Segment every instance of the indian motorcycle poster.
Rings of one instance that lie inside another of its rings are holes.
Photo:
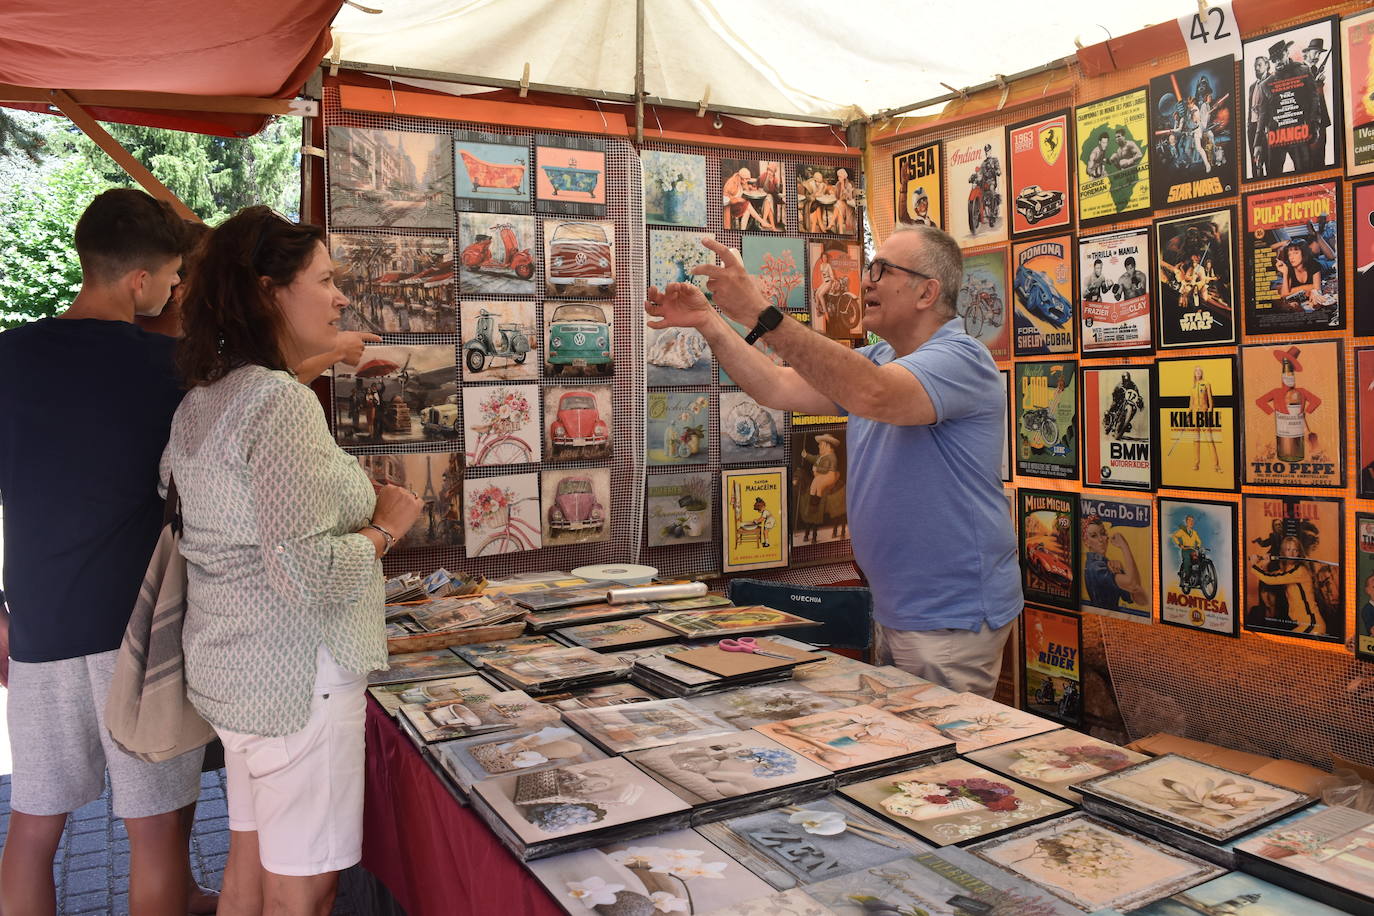
[[[722,508],[723,571],[727,572],[785,566],[788,562],[789,530],[787,507],[787,469],[783,467],[730,470],[722,472]]]
[[[1304,496],[1244,496],[1245,609],[1244,627],[1251,630],[1337,643],[1345,641],[1344,563],[1344,505],[1341,499]]]
[[[944,141],[945,171],[948,186],[946,207],[948,231],[963,248],[1005,241],[1008,237],[1006,220],[1007,216],[1004,128],[998,127],[970,135]]]
[[[942,212],[943,195],[941,176],[942,162],[940,142],[934,142],[893,156],[894,206],[894,225],[926,225],[944,228]]]
[[[1027,600],[1075,610],[1078,605],[1078,495],[1074,493],[1021,488],[1018,492],[1020,525],[1019,534],[1023,589]]]
[[[1083,463],[1083,481],[1086,486],[1146,490],[1153,487],[1155,456],[1152,432],[1153,418],[1150,402],[1152,387],[1152,371],[1149,365],[1116,365],[1112,366],[1086,366],[1082,369]]]
[[[1157,318],[1159,329],[1156,345],[1161,348],[1198,347],[1234,343],[1237,338],[1235,275],[1235,211],[1231,207],[1158,220],[1153,225],[1157,271]]]
[[[1084,357],[1149,351],[1153,346],[1153,328],[1149,292],[1151,268],[1149,257],[1149,231],[1146,226],[1102,235],[1080,238],[1078,244],[1079,305],[1081,348]]]
[[[1374,10],[1367,10],[1343,19],[1340,24],[1341,36],[1341,57],[1344,70],[1344,108],[1347,120],[1345,132],[1345,161],[1347,174],[1353,176],[1366,174],[1374,170]]]
[[[1236,111],[1234,58],[1229,55],[1152,78],[1149,85],[1151,137],[1151,197],[1153,209],[1164,209],[1234,194],[1237,186],[1237,141],[1239,126]]]
[[[1231,491],[1237,490],[1237,399],[1234,356],[1159,359],[1156,364],[1156,391],[1154,399],[1159,457],[1159,487]]]
[[[1072,237],[1067,235],[1012,245],[1014,345],[1015,356],[1073,353],[1075,322],[1072,304],[1074,297],[1072,261],[1073,256]]]
[[[963,318],[965,331],[987,347],[994,360],[1005,361],[1011,358],[1010,325],[1008,318],[1008,251],[1005,246],[993,250],[964,255],[964,277],[957,299],[958,314]]]
[[[1147,500],[1106,498],[1086,495],[1080,496],[1081,535],[1080,610],[1147,623],[1152,621],[1154,580],[1152,563],[1154,538],[1153,505]]]
[[[1013,237],[1072,225],[1070,168],[1072,153],[1067,151],[1069,144],[1068,130],[1069,112],[1065,110],[1010,126],[1007,132],[1010,231]]]
[[[1244,206],[1244,257],[1247,274],[1245,329],[1246,334],[1272,334],[1339,329],[1346,326],[1340,269],[1340,184],[1333,180],[1246,194]]]
[[[1149,209],[1150,203],[1150,169],[1147,94],[1143,88],[1079,106],[1075,110],[1076,160],[1080,225],[1121,218],[1128,214]]]
[[[1238,633],[1236,574],[1236,504],[1201,500],[1186,500],[1161,497],[1158,502],[1159,528],[1160,620],[1165,623],[1234,636]]]
[[[1027,606],[1022,615],[1024,671],[1022,705],[1027,711],[1070,727],[1078,727],[1081,722],[1081,619],[1074,613]]]
[[[1374,661],[1374,514],[1356,513],[1355,520],[1356,554],[1355,602],[1357,602],[1355,647],[1356,657],[1366,661]]]
[[[1245,118],[1246,154],[1244,178],[1248,181],[1277,178],[1333,168],[1339,165],[1339,100],[1334,88],[1338,68],[1336,18],[1329,18],[1252,38],[1243,44],[1242,70],[1246,100]]]
[[[1022,362],[1015,365],[1015,403],[1016,475],[1072,480],[1078,477],[1078,429],[1075,361],[1054,361]]]
[[[1346,428],[1343,407],[1343,345],[1339,340],[1301,341],[1299,345],[1258,344],[1241,347],[1241,372],[1244,397],[1243,482],[1250,485],[1281,486],[1341,487],[1345,484],[1344,440]]]

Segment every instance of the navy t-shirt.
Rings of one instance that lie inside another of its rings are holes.
[[[174,340],[121,321],[46,319],[0,333],[0,494],[4,525],[4,589],[11,616],[10,655],[19,662],[46,662],[118,649],[161,526],[163,505],[157,491],[159,462],[182,391],[173,366]]]

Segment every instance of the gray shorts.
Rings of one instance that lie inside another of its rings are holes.
[[[176,810],[196,800],[199,792],[203,747],[158,764],[147,763],[125,753],[116,746],[104,726],[104,709],[118,651],[113,651],[44,663],[11,662],[7,706],[8,724],[13,760],[11,805],[13,810],[32,815],[66,814],[100,797],[108,768],[113,796],[113,814],[120,818],[146,817]]]

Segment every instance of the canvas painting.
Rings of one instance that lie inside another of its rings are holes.
[[[908,722],[874,707],[860,705],[757,726],[756,730],[834,772],[842,772],[925,751],[935,751],[948,746],[948,740],[928,728]]]
[[[968,759],[998,773],[1002,773],[1071,802],[1078,803],[1081,797],[1072,787],[1080,782],[1120,770],[1149,758],[1068,728],[1054,731],[972,752],[967,755]]]
[[[659,698],[634,685],[622,682],[581,687],[542,696],[540,700],[560,710],[595,708],[653,701]]]
[[[948,177],[947,229],[961,247],[971,247],[1007,241],[1007,176],[1004,170],[1006,160],[1003,128],[999,126],[962,137],[947,139],[944,144],[945,172]]]
[[[729,572],[786,566],[789,554],[789,531],[787,497],[787,467],[722,470],[721,478],[722,548],[722,571]]]
[[[462,456],[458,452],[412,453],[359,456],[359,463],[376,486],[393,485],[408,489],[420,496],[423,502],[420,516],[405,533],[397,533],[397,539],[392,549],[396,551],[457,546],[463,539],[461,504],[463,471]]]
[[[501,691],[495,688],[466,691],[451,689],[426,690],[422,685],[415,690],[419,702],[404,702],[398,712],[416,731],[422,740],[428,743],[482,733],[548,725],[558,721],[558,712],[536,701],[522,690]]]
[[[1277,188],[1245,195],[1243,213],[1245,229],[1243,259],[1246,269],[1245,330],[1247,334],[1273,334],[1340,329],[1346,327],[1348,306],[1344,296],[1342,271],[1343,243],[1340,237],[1341,193],[1337,179],[1302,185]]]
[[[1091,237],[1079,238],[1078,245],[1080,338],[1083,355],[1091,357],[1151,350],[1153,343],[1153,320],[1150,309],[1150,248],[1148,227],[1142,227]]]
[[[1235,265],[1235,212],[1233,208],[1222,208],[1156,220],[1153,227],[1155,260],[1158,272],[1156,291],[1157,348],[1199,347],[1236,342],[1238,331],[1237,311],[1239,303]]]
[[[1355,600],[1357,607],[1355,621],[1356,627],[1354,645],[1356,657],[1365,661],[1374,660],[1374,515],[1356,512],[1354,523],[1354,535],[1356,543]]]
[[[645,620],[632,618],[620,620],[580,625],[556,630],[558,636],[574,645],[601,651],[610,648],[631,647],[671,642],[680,639],[680,635]]]
[[[724,391],[720,393],[721,437],[721,464],[731,464],[753,462],[775,462],[784,459],[786,450],[783,436],[784,411],[763,407],[743,391]]]
[[[665,699],[650,702],[597,708],[570,710],[563,713],[564,720],[609,752],[616,754],[666,745],[693,738],[725,736],[738,731],[715,716],[697,708],[695,703],[679,699]]]
[[[786,683],[742,688],[694,698],[697,707],[714,715],[735,728],[748,729],[762,724],[796,718],[843,707],[845,703],[831,698],[799,684]]]
[[[614,431],[611,385],[600,384],[580,386],[552,386],[543,388],[544,446],[543,458],[547,462],[605,459],[612,456]]]
[[[659,547],[677,544],[710,542],[714,528],[713,475],[703,472],[684,472],[680,473],[651,475],[646,478],[645,501],[646,547]]]
[[[1342,148],[1340,98],[1336,88],[1339,69],[1337,19],[1332,17],[1253,37],[1244,42],[1241,69],[1247,101],[1245,117],[1245,181],[1272,179],[1338,167]]]
[[[529,614],[526,619],[533,631],[542,631],[570,625],[595,622],[636,616],[654,608],[649,602],[637,602],[613,605],[601,601],[594,603],[585,603],[572,607],[564,606],[558,609]],[[604,590],[600,596],[604,598]]]
[[[539,389],[534,385],[502,385],[468,386],[463,389],[463,408],[465,424],[464,440],[467,464],[472,467],[515,465],[538,462],[541,452],[540,410]]]
[[[530,212],[531,192],[531,152],[527,138],[470,130],[456,130],[453,135],[454,154],[455,198],[458,210],[510,214],[526,214]]]
[[[611,306],[591,302],[559,303],[547,302],[544,306],[544,355],[545,373],[550,376],[570,378],[604,378],[614,373],[614,334],[612,324],[613,311]]]
[[[535,472],[491,477],[464,479],[464,516],[467,526],[465,545],[466,556],[470,558],[538,549],[542,546],[540,517],[539,476]]]
[[[1246,555],[1244,627],[1250,630],[1344,644],[1346,636],[1344,501],[1337,498],[1291,495],[1245,495],[1244,500],[1244,538]]]
[[[814,625],[815,621],[784,612],[761,606],[742,606],[716,609],[671,611],[654,615],[650,618],[693,639],[701,639],[732,636],[789,627]]]
[[[791,451],[792,515],[793,523],[792,544],[794,548],[811,544],[826,543],[847,538],[848,532],[845,482],[848,474],[845,430],[840,428],[822,431],[794,431],[791,435]]]
[[[1291,913],[1307,916],[1340,916],[1345,912],[1240,872],[1232,872],[1133,911],[1134,916],[1194,916],[1198,914],[1234,912],[1240,916],[1274,916]]]
[[[953,695],[953,691],[891,666],[857,666],[851,670],[825,671],[830,663],[805,666],[798,675],[806,675],[803,682],[808,689],[834,700],[843,706],[866,705],[890,711],[898,711],[906,704],[917,700]],[[810,676],[813,668],[819,676]]]
[[[1019,362],[1014,367],[1015,392],[1016,471],[1018,475],[1072,480],[1078,477],[1079,431],[1077,389],[1077,364],[1071,360]]]
[[[1155,542],[1153,504],[1147,500],[1116,499],[1084,494],[1080,496],[1081,589],[1079,610],[1147,623],[1152,623],[1154,579],[1152,572],[1153,546]]]
[[[423,703],[446,697],[451,698],[472,693],[491,693],[492,685],[476,673],[453,677],[444,677],[426,681],[410,680],[369,686],[368,692],[387,713],[394,716],[399,712],[401,706],[407,703]],[[423,655],[426,653],[410,653],[414,655]],[[393,654],[392,659],[399,657]]]
[[[626,666],[613,657],[580,647],[572,647],[556,651],[510,659],[487,658],[484,670],[503,682],[542,693],[550,689],[557,689],[555,682],[577,679],[598,678],[611,681],[613,675],[626,673]]]
[[[710,383],[712,361],[710,348],[701,332],[693,328],[654,328],[649,326],[650,318],[646,315],[645,338],[646,384],[650,386],[702,386]]]
[[[1253,856],[1304,879],[1313,879],[1359,895],[1366,900],[1374,895],[1374,885],[1367,867],[1374,844],[1374,817],[1357,809],[1341,806],[1333,806],[1296,821],[1277,826],[1237,845],[1236,849],[1244,855]]]
[[[892,171],[894,195],[894,225],[924,225],[944,228],[942,168],[943,162],[941,143],[933,142],[894,155],[892,159]]]
[[[1374,65],[1374,11],[1364,11],[1343,18],[1340,22],[1343,102],[1345,115],[1344,147],[1346,173],[1351,176],[1364,175],[1374,170]]]
[[[448,649],[421,652],[392,654],[388,658],[388,667],[370,672],[367,683],[372,686],[451,677],[457,675],[469,675],[474,673],[473,667]]]
[[[1009,167],[1009,213],[1011,235],[1015,237],[1072,225],[1073,188],[1070,182],[1070,169],[1073,159],[1069,137],[1069,112],[1065,110],[1009,126],[1007,130],[1007,148]]]
[[[812,328],[830,338],[855,348],[864,344],[862,289],[862,247],[856,243],[812,240],[807,242],[810,282],[810,321]]]
[[[1234,58],[1228,55],[1151,78],[1149,86],[1151,153],[1151,196],[1153,209],[1159,210],[1236,193],[1240,124],[1237,113]]]
[[[741,239],[741,256],[745,269],[759,280],[765,298],[769,304],[781,309],[799,310],[808,308],[806,281],[807,269],[806,251],[807,242],[802,239],[782,236],[746,235]]]
[[[453,434],[451,424],[446,432],[444,421],[453,408],[452,398],[458,388],[453,344],[368,345],[358,365],[338,363],[333,367],[336,438],[341,445],[379,445],[443,440]]]
[[[1030,356],[1074,352],[1077,321],[1072,304],[1076,300],[1073,273],[1075,250],[1072,236],[1066,235],[1012,244],[1014,348],[1015,356]]]
[[[595,543],[609,541],[611,532],[611,472],[608,467],[568,470],[557,469],[541,471],[541,488],[544,516],[543,544],[548,547],[570,544]]]
[[[562,135],[536,134],[534,139],[535,151],[535,201],[538,212],[588,216],[604,216],[606,207],[607,180],[606,140],[594,137]]]
[[[699,392],[673,392],[651,391],[646,394],[645,462],[650,466],[702,464],[708,461],[709,428],[713,419],[709,395]]]
[[[494,642],[453,647],[453,652],[477,669],[483,667],[485,659],[492,657],[512,657],[564,648],[566,647],[548,636],[536,635]]]
[[[350,300],[338,325],[340,329],[385,334],[454,333],[456,324],[456,295],[453,244],[449,239],[333,233],[329,236],[330,256],[336,263],[336,282],[341,292]]]
[[[1082,366],[1083,466],[1083,481],[1087,486],[1142,490],[1152,489],[1155,471],[1155,454],[1152,430],[1154,418],[1150,404],[1153,388],[1153,372],[1149,365],[1106,365]]]
[[[693,273],[694,268],[701,265],[715,265],[716,255],[701,243],[703,232],[692,232],[652,229],[648,231],[649,241],[649,285],[663,291],[669,283],[693,283],[710,297],[706,284],[708,278]]]
[[[1018,490],[1020,526],[1020,553],[1023,589],[1028,600],[1076,611],[1078,605],[1079,511],[1077,494],[1069,492],[1032,490],[1024,487]]]
[[[1210,356],[1206,357],[1159,359],[1156,364],[1156,392],[1152,400],[1157,419],[1159,460],[1159,486],[1167,488],[1227,491],[1237,490],[1239,399],[1237,395],[1235,356]]]
[[[829,779],[830,771],[751,729],[729,736],[683,740],[667,746],[629,753],[625,757],[648,772],[685,801],[695,806],[762,793],[779,791],[787,787]]]
[[[800,889],[793,888],[763,897],[755,898],[737,904],[713,911],[713,916],[830,916],[833,912],[816,901]]]
[[[499,295],[535,296],[535,291],[536,258],[534,254],[535,220],[533,216],[466,212],[459,214],[460,290],[464,297]]]
[[[855,236],[858,225],[858,187],[862,184],[856,165],[835,167],[804,163],[796,167],[797,197],[797,230],[803,232]]]
[[[461,360],[462,376],[465,382],[500,380],[536,380],[539,376],[542,341],[534,301],[463,301],[459,307],[462,344]]]
[[[532,730],[523,729],[498,736],[483,735],[438,743],[431,748],[432,755],[466,792],[478,781],[511,773],[533,773],[568,765],[605,759],[606,755],[572,730],[562,725],[555,724]]]
[[[1023,659],[1022,704],[1028,711],[1068,726],[1079,726],[1082,722],[1082,673],[1081,664],[1082,636],[1081,621],[1076,613],[1027,606],[1022,614]]]
[[[1234,503],[1162,498],[1158,500],[1159,528],[1160,621],[1235,636],[1239,622],[1236,568],[1236,507]]]
[[[986,345],[994,360],[1005,361],[1011,358],[1008,275],[1008,250],[1004,247],[965,255],[963,281],[958,293],[957,304],[958,313],[963,319],[965,332]]]
[[[1243,477],[1245,483],[1266,486],[1342,487],[1345,483],[1344,349],[1342,340],[1300,340],[1294,345],[1257,344],[1240,348],[1245,413]]]
[[[1080,225],[1120,219],[1128,214],[1150,209],[1150,152],[1147,91],[1141,88],[1079,106],[1075,110],[1076,161]]]
[[[607,220],[560,218],[543,220],[545,295],[555,298],[590,299],[613,299],[615,294],[617,272],[615,222]]]
[[[723,228],[728,231],[787,231],[784,185],[784,170],[781,162],[773,160],[753,160],[721,159],[719,164],[721,177],[721,212]]]
[[[333,126],[327,127],[330,226],[335,229],[369,227],[438,229],[451,230],[453,222],[454,200],[452,141],[449,135]]]
[[[974,694],[959,693],[915,699],[893,713],[911,722],[923,724],[956,743],[956,752],[962,755],[975,750],[1060,728],[1057,723],[1011,708]]]
[[[706,158],[699,155],[645,149],[640,152],[643,175],[645,222],[650,225],[706,227]]]

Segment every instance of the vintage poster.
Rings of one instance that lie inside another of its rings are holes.
[[[785,442],[783,436],[784,414],[782,410],[764,407],[745,392],[736,390],[720,392],[720,420],[721,464],[775,461],[785,460]]]
[[[611,323],[612,307],[591,302],[575,302],[563,303],[545,302],[544,307],[544,352],[545,374],[551,376],[606,377],[614,373],[614,337]]]
[[[801,232],[855,236],[858,225],[858,191],[861,181],[857,165],[836,167],[801,163],[796,170],[797,192],[796,229]]]
[[[1082,367],[1083,466],[1083,483],[1088,486],[1144,490],[1151,490],[1154,484],[1155,446],[1152,434],[1153,416],[1150,404],[1152,385],[1152,367],[1148,365],[1124,365]]]
[[[1022,621],[1024,676],[1022,683],[1021,707],[1030,712],[1070,727],[1077,727],[1081,724],[1082,703],[1080,667],[1081,619],[1076,613],[1060,611],[1028,605],[1023,612]]]
[[[1352,323],[1356,337],[1374,336],[1374,180],[1351,185],[1351,220],[1354,238],[1352,259],[1355,269],[1353,286],[1354,298],[1351,308],[1353,314]]]
[[[1157,361],[1154,406],[1157,422],[1157,448],[1160,454],[1158,485],[1165,488],[1229,491],[1237,490],[1238,421],[1235,358],[1231,356],[1212,356],[1163,359]]]
[[[1078,608],[1079,528],[1079,496],[1074,492],[1047,491],[1021,488],[1018,492],[1019,506],[1019,541],[1023,588],[1027,600],[1071,610]]]
[[[787,467],[781,467],[755,468],[722,471],[721,478],[722,541],[723,545],[722,572],[729,572],[787,566],[789,551],[787,489]]]
[[[1016,475],[1071,480],[1078,478],[1078,452],[1079,446],[1076,381],[1076,363],[1070,360],[1017,363],[1014,368],[1015,392]]]
[[[1158,501],[1159,531],[1160,622],[1233,636],[1238,635],[1236,560],[1237,507],[1234,503],[1161,497]]]
[[[1345,642],[1344,501],[1338,498],[1289,495],[1246,495],[1244,501],[1245,608],[1243,622],[1246,629],[1338,643]]]
[[[544,460],[550,462],[604,459],[612,456],[614,437],[612,386],[604,384],[575,387],[551,386],[542,389],[544,408]]]
[[[787,231],[786,220],[783,165],[778,161],[723,159],[719,163],[721,178],[721,211],[723,228],[728,231]]]
[[[1091,237],[1081,237],[1078,241],[1079,304],[1081,349],[1083,356],[1091,357],[1150,351],[1153,347],[1153,327],[1149,295],[1151,268],[1149,256],[1149,229],[1144,227]]]
[[[1005,246],[994,250],[965,255],[963,283],[958,293],[957,304],[958,313],[964,320],[965,331],[988,348],[994,360],[1005,361],[1011,359],[1008,282],[1008,251]]]
[[[1079,106],[1075,110],[1076,161],[1080,225],[1089,225],[1123,217],[1150,208],[1150,165],[1147,91],[1142,88]]]
[[[468,466],[518,465],[538,462],[541,455],[541,406],[538,385],[467,386],[461,391],[465,426],[464,441]]]
[[[457,392],[457,371],[453,344],[369,345],[357,366],[339,363],[333,367],[335,416],[335,436],[341,446],[372,445],[444,440],[458,434],[458,409],[453,399]]]
[[[809,275],[811,279],[810,311],[812,328],[828,337],[852,347],[864,346],[865,334],[862,325],[863,311],[861,285],[862,246],[857,243],[837,241],[807,241]]]
[[[657,547],[691,543],[709,542],[712,537],[714,522],[712,491],[714,480],[709,472],[683,472],[669,474],[649,475],[646,479],[645,501],[646,547]]]
[[[1351,176],[1364,175],[1374,170],[1374,11],[1366,10],[1343,18],[1340,23],[1341,41],[1341,58],[1344,74],[1342,82],[1345,117],[1345,159],[1346,173]]]
[[[456,290],[454,279],[453,243],[449,239],[333,233],[329,236],[330,255],[337,265],[337,286],[349,300],[338,323],[339,329],[384,334],[454,333],[456,322]]]
[[[749,234],[741,238],[741,257],[746,270],[757,278],[769,303],[781,309],[799,310],[808,308],[806,281],[807,266],[806,241],[800,238]]]
[[[542,340],[536,317],[536,304],[531,301],[463,301],[460,307],[461,365],[464,382],[519,379],[538,380]]]
[[[1340,164],[1340,100],[1334,85],[1341,71],[1337,53],[1337,20],[1333,17],[1252,38],[1243,43],[1242,68],[1245,96],[1245,181],[1271,179],[1334,168]]]
[[[394,547],[396,551],[434,547],[453,547],[463,542],[461,507],[463,468],[462,455],[457,452],[415,453],[359,456],[359,462],[375,486],[393,485],[408,489],[421,497],[423,506],[420,516],[405,533],[398,533]]]
[[[1068,130],[1069,112],[1065,110],[1007,127],[1007,135],[1010,232],[1014,237],[1072,225],[1070,169],[1073,156],[1068,150],[1070,143]]]
[[[327,128],[330,229],[369,227],[438,229],[449,230],[453,225],[454,197],[452,140],[449,135],[333,126]]]
[[[1075,294],[1073,283],[1073,237],[1066,235],[1012,244],[1014,340],[1013,344],[1015,356],[1027,356],[1075,352],[1075,321],[1072,304]]]
[[[944,142],[945,174],[949,177],[946,210],[948,216],[946,229],[963,248],[1007,241],[1007,184],[1004,128],[997,127]]]
[[[1151,197],[1153,209],[1165,209],[1235,194],[1237,183],[1239,121],[1237,117],[1234,58],[1228,55],[1151,78],[1149,88],[1151,139]]]
[[[461,211],[478,211],[496,214],[529,214],[531,206],[531,156],[529,140],[525,138],[471,130],[455,130],[453,134],[454,156],[454,190],[457,209]]]
[[[688,227],[707,227],[706,188],[706,158],[699,155],[645,149],[640,152],[643,174],[645,220],[646,224]]]
[[[616,272],[615,223],[607,220],[561,219],[545,219],[543,226],[545,295],[551,297],[585,299],[612,299],[615,294]]]
[[[1080,571],[1082,585],[1080,610],[1147,623],[1152,622],[1154,577],[1152,564],[1154,537],[1152,503],[1147,500],[1108,498],[1084,494],[1080,498],[1082,565]]]
[[[1244,206],[1244,257],[1247,280],[1245,334],[1254,335],[1342,329],[1346,324],[1346,309],[1343,301],[1339,228],[1341,215],[1339,182],[1334,180],[1246,194]]]
[[[709,395],[701,392],[673,392],[651,391],[646,394],[645,452],[647,466],[703,464],[708,462],[708,438],[712,417]]]
[[[1355,638],[1355,651],[1357,658],[1366,661],[1374,661],[1374,514],[1355,513],[1356,562],[1354,602],[1357,608],[1355,618],[1356,629]]]
[[[1158,277],[1156,302],[1159,331],[1155,346],[1162,348],[1198,347],[1234,343],[1237,338],[1235,263],[1234,208],[1188,214],[1155,221],[1153,228]]]
[[[846,430],[841,428],[822,431],[796,431],[791,434],[791,467],[793,535],[792,542],[794,547],[846,539],[848,535],[846,502],[847,454],[845,443]]]
[[[543,546],[550,547],[568,544],[603,542],[611,538],[611,491],[610,468],[590,468],[545,470],[541,472],[541,498],[543,509]]]
[[[502,476],[465,479],[463,483],[463,515],[466,526],[465,551],[468,558],[534,550],[542,546],[539,476],[536,472]]]
[[[942,169],[941,143],[935,142],[893,155],[894,225],[927,225],[944,228],[942,209],[943,196],[941,175]]]
[[[1344,444],[1345,440],[1343,342],[1338,340],[1301,341],[1300,345],[1255,344],[1241,347],[1242,390],[1244,398],[1243,483],[1270,486],[1344,487],[1345,483]]]
[[[508,295],[533,297],[536,293],[535,275],[536,261],[533,255],[535,231],[535,220],[533,216],[491,214],[484,212],[463,212],[458,217],[460,264],[460,289],[463,296]]]
[[[535,134],[535,207],[539,213],[600,217],[606,214],[607,177],[606,172],[606,140],[594,137],[566,135]]]
[[[1357,495],[1363,498],[1374,498],[1374,347],[1362,347],[1354,350],[1355,372],[1355,403],[1357,434],[1356,439],[1356,467],[1358,468]]]
[[[1001,459],[1000,480],[1005,483],[1010,483],[1012,479],[1012,443],[1015,437],[1012,427],[1012,423],[1015,412],[1012,407],[1012,401],[1013,393],[1011,371],[1007,369],[999,369],[1003,384],[1004,410],[1005,419],[1004,442]]]

